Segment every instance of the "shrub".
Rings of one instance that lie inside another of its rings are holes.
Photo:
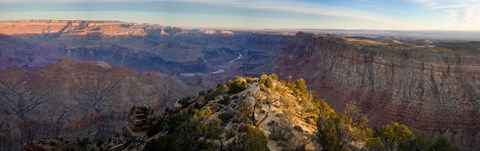
[[[402,124],[396,123],[398,122],[392,122],[394,123],[384,126],[377,134],[377,136],[381,138],[387,150],[394,150],[400,143],[400,142],[410,138],[413,134],[411,130],[406,126]]]
[[[337,114],[332,113],[332,114],[326,117],[322,117],[318,119],[317,124],[317,130],[318,128],[317,137],[317,141],[321,146],[323,150],[328,151],[344,151],[348,149],[349,149],[350,137],[350,136],[347,125],[345,123],[344,118]]]
[[[228,94],[235,94],[239,92],[243,91],[248,88],[248,84],[245,79],[238,77],[237,77],[233,80],[231,80],[227,82],[227,85],[229,89],[228,92]]]
[[[219,105],[220,104],[226,105],[229,104],[230,100],[230,97],[226,95],[224,95],[221,100],[218,101]]]
[[[181,99],[177,102],[180,104],[184,107],[190,105],[192,103],[191,99],[193,98],[190,97],[186,97]]]
[[[378,137],[372,137],[374,138],[369,138],[366,143],[364,147],[364,150],[373,151],[384,151],[386,150],[384,144],[383,144],[381,139]]]
[[[264,83],[268,77],[269,76],[264,73],[262,73],[259,79],[259,83]]]
[[[223,113],[222,112],[219,116],[218,114],[218,118],[222,120],[224,123],[228,123],[230,120],[231,119],[235,116],[235,112],[228,111]]]
[[[246,80],[248,83],[252,83],[260,81],[259,80],[258,78],[253,78],[249,77],[251,78],[247,77]]]
[[[304,80],[304,79],[300,78],[302,79],[299,79],[293,82],[287,82],[283,81],[282,83],[291,90],[297,95],[303,96],[308,94],[308,92],[306,84]]]
[[[221,91],[216,89],[214,90],[209,90],[205,95],[205,101],[208,102],[215,99],[215,98],[221,94]]]
[[[458,151],[460,150],[457,146],[450,142],[449,138],[444,135],[441,134],[441,135],[436,136],[435,140],[432,145],[431,149],[434,151]]]
[[[429,151],[430,149],[430,144],[426,137],[423,133],[416,131],[414,131],[413,136],[400,142],[399,147],[399,151]]]
[[[267,78],[265,81],[264,85],[268,88],[272,88],[273,86],[273,80],[271,78]]]
[[[252,128],[253,127],[248,127],[246,133],[240,136],[229,146],[231,148],[228,150],[237,151],[268,151],[267,143],[268,143],[267,139],[263,132],[261,130]]]
[[[307,93],[307,87],[304,80],[302,79],[298,79],[300,80],[295,81],[295,87],[297,91],[297,94],[306,95]]]
[[[194,148],[192,144],[186,145],[184,144],[195,141],[190,138],[183,138],[177,135],[165,135],[167,136],[162,136],[156,139],[151,140],[147,142],[144,148],[144,151],[155,151],[164,150],[175,151],[186,150],[190,150],[194,149]]]

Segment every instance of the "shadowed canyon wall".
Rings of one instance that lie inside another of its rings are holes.
[[[128,109],[135,104],[147,103],[160,114],[177,99],[194,94],[197,90],[188,86],[179,79],[156,72],[147,72],[141,73],[128,69],[123,66],[112,67],[103,62],[94,62],[76,63],[67,59],[63,59],[59,63],[40,68],[23,70],[15,66],[0,70],[0,150],[21,150],[21,144],[31,139],[52,138],[89,138],[104,139],[113,136],[124,124]]]
[[[447,132],[458,145],[467,150],[475,150],[478,145],[480,126],[480,53],[467,53],[431,47],[402,46],[369,42],[359,42],[348,38],[329,35],[318,35],[299,33],[291,44],[280,56],[274,69],[274,73],[278,73],[280,77],[304,78],[309,86],[319,97],[324,98],[334,109],[342,111],[347,101],[355,101],[365,114],[369,116],[370,123],[374,125],[383,125],[395,121],[404,123],[414,128],[425,131],[431,138],[434,134]]]

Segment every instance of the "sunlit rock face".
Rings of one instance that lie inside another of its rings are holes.
[[[365,114],[369,116],[371,125],[383,125],[395,121],[404,123],[414,128],[425,131],[429,136],[445,132],[450,135],[455,143],[467,150],[475,149],[476,138],[480,135],[480,105],[479,101],[480,91],[480,53],[476,52],[470,53],[433,46],[401,45],[364,40],[328,35],[317,35],[298,33],[291,46],[284,50],[277,62],[274,71],[284,78],[291,75],[295,78],[304,78],[318,96],[324,98],[335,109],[341,111],[346,103],[351,100],[356,101]]]

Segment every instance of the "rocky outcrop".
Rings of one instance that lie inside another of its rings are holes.
[[[234,32],[229,30],[221,30],[220,33],[222,35],[234,35]]]
[[[150,129],[153,120],[153,116],[151,108],[147,105],[145,104],[141,104],[143,105],[134,105],[130,110],[129,115],[128,113],[127,123],[124,130],[126,134],[130,136],[137,137],[145,136],[146,135],[146,131]]]
[[[122,135],[111,138],[109,142],[102,144],[101,147],[110,150],[142,150],[138,148],[143,148],[146,142],[147,136],[147,132],[151,127],[154,119],[152,110],[149,106],[145,104],[139,105],[134,105],[130,110],[128,114],[126,125],[122,129]]]
[[[217,34],[216,30],[212,29],[203,29],[199,31],[203,33],[205,33],[203,34],[210,35]]]
[[[217,32],[217,30],[213,29],[201,29],[198,31],[206,35],[217,35],[215,34],[225,35],[229,36],[234,35],[234,32],[229,30],[221,30]]]
[[[422,130],[432,137],[438,133],[447,133],[452,137],[453,141],[466,150],[478,150],[476,143],[480,134],[480,69],[480,53],[463,53],[459,51],[441,48],[433,46],[425,47],[393,44],[329,35],[318,35],[298,33],[290,46],[283,51],[274,69],[274,73],[278,73],[280,77],[292,76],[296,78],[304,78],[310,88],[314,90],[317,96],[324,98],[334,109],[342,111],[346,102],[351,100],[356,101],[359,107],[369,116],[371,125],[384,125],[394,121],[404,123],[413,128]]]

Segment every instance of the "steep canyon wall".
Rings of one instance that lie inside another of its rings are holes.
[[[383,125],[395,121],[404,123],[416,129],[424,130],[431,138],[438,133],[448,133],[456,144],[467,150],[477,149],[480,129],[480,53],[465,53],[431,47],[399,46],[384,44],[354,42],[344,37],[328,35],[318,35],[298,33],[292,43],[280,56],[273,71],[281,77],[293,76],[295,78],[304,78],[309,85],[319,97],[324,98],[334,109],[342,111],[347,101],[355,101],[365,114],[369,116],[370,123],[374,125]]]

